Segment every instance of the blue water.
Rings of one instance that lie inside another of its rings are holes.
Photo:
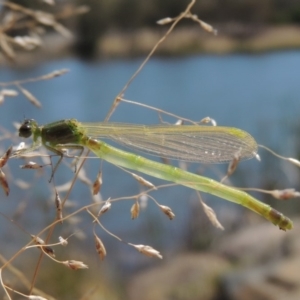
[[[296,120],[300,103],[299,98],[300,52],[284,52],[271,54],[253,55],[203,56],[175,59],[154,59],[147,65],[125,93],[125,98],[133,100],[160,108],[185,117],[198,120],[205,116],[210,116],[216,119],[219,124],[240,127],[249,131],[254,135],[268,135],[270,128],[286,126],[283,122],[292,122]],[[66,75],[55,79],[25,86],[42,102],[43,109],[38,109],[28,104],[25,99],[7,101],[0,111],[1,122],[6,124],[16,120],[22,120],[24,116],[35,118],[41,122],[50,122],[54,120],[73,117],[83,121],[98,121],[103,120],[114,98],[140,64],[140,60],[85,63],[74,59],[67,59],[42,64],[32,69],[8,69],[2,68],[0,72],[0,81],[6,81],[39,76],[57,69],[67,68],[71,71]],[[113,121],[124,121],[142,123],[158,123],[156,115],[132,106],[122,105],[113,117]]]
[[[164,59],[156,58],[151,60],[133,82],[125,94],[124,98],[144,103],[193,120],[199,120],[207,116],[216,119],[219,125],[239,127],[251,133],[258,141],[275,149],[285,155],[296,156],[297,150],[300,106],[300,51],[293,51],[253,55],[201,56]],[[129,60],[121,60],[86,63],[72,58],[63,60],[48,62],[29,69],[14,69],[0,68],[0,81],[3,82],[40,76],[58,69],[66,68],[71,71],[64,76],[51,80],[25,85],[42,103],[42,110],[30,105],[24,97],[9,99],[0,107],[0,119],[3,127],[13,130],[12,121],[21,121],[24,117],[36,119],[41,124],[67,118],[75,118],[81,121],[100,121],[104,119],[115,97],[141,63],[141,59]],[[133,179],[106,163],[103,167],[104,175],[103,198],[130,195],[139,191],[139,187]],[[173,235],[186,219],[187,210],[182,208],[182,204],[194,197],[193,191],[187,189],[173,188],[154,195],[163,204],[174,205],[178,217],[175,224],[170,225],[159,215],[158,223],[172,228]],[[158,123],[159,119],[156,113],[136,106],[121,104],[113,114],[112,121],[152,124]],[[111,222],[111,227],[124,233],[130,219],[129,210],[132,203],[118,204],[112,221],[107,217],[107,223]],[[249,171],[258,167],[258,162],[254,161],[241,166],[246,179],[241,182],[252,182],[258,184],[265,179]],[[298,182],[299,175],[294,169],[284,167],[278,174],[292,186]],[[88,204],[86,189],[79,183],[70,197]],[[35,192],[47,199],[47,183],[35,186]],[[147,210],[142,216],[147,220],[157,217],[153,204],[152,209],[147,216]],[[94,166],[99,164],[94,161],[89,163],[91,170],[90,176],[93,177],[97,171]],[[66,171],[60,170],[57,175],[60,180],[65,181]],[[136,224],[144,224],[138,220],[131,228],[136,228]],[[154,178],[153,183],[159,183]]]

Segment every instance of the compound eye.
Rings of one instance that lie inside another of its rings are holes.
[[[27,138],[31,136],[32,134],[32,128],[30,120],[25,120],[21,126],[20,125],[19,132],[19,136],[22,137]]]

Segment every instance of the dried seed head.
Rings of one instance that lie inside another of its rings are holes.
[[[175,124],[176,126],[180,126],[184,124],[184,121],[180,119],[176,121]]]
[[[46,80],[61,76],[62,75],[63,75],[69,72],[69,70],[67,69],[59,69],[61,70],[56,70],[50,73],[43,76],[42,77],[43,80]]]
[[[47,246],[44,246],[45,244],[44,240],[37,236],[33,235],[31,235],[32,238],[36,245],[40,245],[43,251],[47,253],[49,255],[53,257],[55,257],[54,251],[51,247]]]
[[[300,167],[300,161],[294,158],[287,158],[288,160],[289,161],[295,165],[299,167]]]
[[[19,167],[22,169],[39,169],[43,167],[42,165],[38,165],[37,163],[31,161],[27,163],[28,164],[22,165]]]
[[[62,237],[60,235],[59,238],[58,237],[60,243],[61,243],[62,246],[66,246],[68,243],[68,241]]]
[[[156,189],[156,187],[150,182],[146,180],[142,177],[136,174],[132,173],[130,174],[141,184],[147,187]]]
[[[0,159],[0,168],[2,168],[7,162],[12,152],[12,146],[10,146],[6,152]]]
[[[37,236],[33,235],[31,235],[32,239],[34,240],[35,244],[40,245],[45,245],[45,244],[44,240]]]
[[[103,260],[105,257],[107,253],[105,248],[104,245],[99,237],[94,233],[95,243],[97,252],[99,255],[101,260]]]
[[[236,169],[241,158],[241,149],[239,149],[236,153],[235,152],[232,160],[229,164],[227,171],[227,176],[229,176],[233,174]]]
[[[86,269],[89,267],[83,263],[84,262],[73,260],[66,260],[68,261],[63,261],[62,264],[68,267],[73,270],[82,269]]]
[[[72,38],[72,34],[71,31],[70,31],[65,27],[61,24],[56,22],[53,26],[53,30],[54,29],[60,34],[67,39],[70,38]]]
[[[110,210],[111,206],[111,203],[109,198],[105,203],[100,210],[98,214],[98,216],[105,213],[109,210]]]
[[[31,103],[37,107],[41,108],[39,107],[43,106],[41,104],[33,94],[32,94],[26,89],[19,85],[17,85],[17,86],[23,94]]]
[[[175,216],[175,215],[172,211],[170,207],[162,205],[159,205],[160,208],[164,214],[168,216],[170,220],[173,220]]]
[[[61,200],[57,191],[55,191],[55,198],[56,212],[56,216],[57,220],[60,220],[62,224],[62,217],[63,219],[62,210],[62,205]]]
[[[219,32],[215,29],[209,24],[199,19],[198,18],[196,15],[194,15],[197,19],[201,27],[206,31],[210,33],[214,33],[212,34],[217,35],[218,33]]]
[[[14,42],[19,46],[25,49],[26,50],[32,50],[36,48],[41,45],[41,41],[38,37],[22,36],[18,36],[14,37]]]
[[[147,207],[149,198],[147,194],[144,194],[140,196],[139,199],[140,206],[142,209],[146,209]]]
[[[162,19],[161,19],[156,22],[158,25],[165,25],[170,23],[174,21],[174,19],[169,17],[167,17]]]
[[[26,146],[24,142],[20,142],[20,144],[14,149],[17,151],[19,151],[25,148],[25,146]],[[18,127],[20,127],[19,125]]]
[[[55,257],[55,254],[54,249],[48,246],[43,246],[42,249],[43,251],[52,257]]]
[[[35,11],[34,16],[37,21],[42,24],[48,26],[54,26],[55,22],[56,23],[53,15],[49,13],[47,13],[40,11]]]
[[[54,0],[42,0],[43,2],[49,5],[55,5],[55,4]]]
[[[3,53],[9,58],[13,60],[15,56],[15,54],[14,50],[9,43],[6,35],[2,33],[0,37],[0,42]]]
[[[201,27],[207,31],[214,34],[215,35],[217,35],[218,31],[212,27],[212,26],[207,23],[200,20]]]
[[[98,194],[101,188],[103,182],[102,179],[102,172],[99,172],[95,181],[94,181],[92,189],[93,189],[93,195],[94,195]]]
[[[30,295],[29,294],[28,299],[33,300],[48,300],[45,298],[40,296],[34,295]]]
[[[82,5],[75,8],[76,15],[77,14],[84,14],[89,12],[90,11],[90,7],[87,5]]]
[[[141,253],[149,257],[156,257],[162,259],[162,256],[159,251],[156,250],[150,246],[144,245],[136,245],[130,244],[134,247]]]
[[[140,206],[138,201],[134,201],[136,202],[132,205],[131,210],[131,218],[133,219],[135,219],[139,216]]]
[[[215,213],[213,209],[206,204],[200,199],[200,203],[202,204],[204,211],[211,223],[217,228],[224,230],[224,228],[220,222],[219,222]]]
[[[10,189],[8,183],[6,179],[5,173],[0,169],[0,184],[6,195],[7,196],[9,195]]]
[[[200,119],[200,123],[202,123],[206,124],[211,123],[212,126],[216,126],[217,124],[217,122],[213,119],[209,117],[207,117],[203,118],[201,121]]]
[[[17,186],[21,189],[27,189],[31,187],[31,183],[23,181],[24,180],[16,179],[14,182],[16,186]]]
[[[258,153],[254,152],[253,153],[255,157],[255,159],[258,159],[256,160],[261,161],[261,159]]]
[[[10,89],[2,89],[0,92],[0,94],[4,96],[5,97],[13,97],[18,96],[18,92],[16,90]]]
[[[288,200],[292,198],[300,197],[300,192],[299,192],[294,189],[286,189],[282,190],[276,190],[270,191],[270,194],[274,197],[280,200]]]

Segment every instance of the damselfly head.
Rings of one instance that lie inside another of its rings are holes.
[[[25,119],[19,129],[19,136],[22,137],[27,138],[31,136],[34,128],[32,127],[36,126],[36,122],[32,119]]]

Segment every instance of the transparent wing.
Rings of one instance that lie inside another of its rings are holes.
[[[228,127],[210,126],[185,125],[181,126],[171,125],[156,125],[150,126],[116,123],[80,123],[79,125],[89,137],[97,139],[106,138],[115,141],[132,149],[136,149],[154,155],[166,158],[205,163],[215,163],[230,162],[238,153],[241,159],[248,159],[254,157],[257,152],[257,144],[253,137],[245,131],[235,128]]]

